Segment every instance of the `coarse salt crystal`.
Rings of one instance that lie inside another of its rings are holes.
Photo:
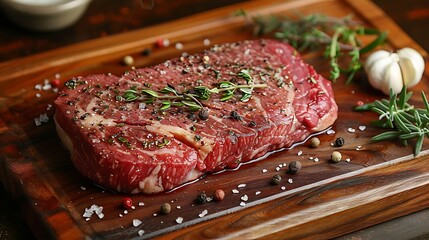
[[[124,210],[123,212],[125,215],[128,214],[128,210]]]
[[[35,97],[36,96],[38,98],[40,98],[42,95],[40,93],[36,93]]]
[[[133,219],[133,223],[132,223],[134,227],[137,227],[142,224],[142,221],[138,219]]]
[[[301,156],[303,152],[301,150],[296,154],[299,156]]]
[[[362,125],[358,127],[360,131],[364,131],[366,128],[366,126]]]
[[[139,201],[138,206],[144,206],[145,205],[144,202],[140,202]]]
[[[79,187],[81,188],[81,190],[85,191],[86,189],[87,188],[83,186]]]
[[[286,190],[286,188],[287,187],[283,186],[282,185],[281,190],[285,191],[283,190]]]
[[[267,169],[263,169],[262,172],[263,173],[265,173],[269,171]]]
[[[261,191],[257,191],[256,190],[255,195],[260,195],[261,193]]]
[[[49,83],[44,85],[43,84],[42,89],[46,91],[47,90],[51,89],[52,88],[51,83],[50,85]]]
[[[356,130],[355,129],[350,127],[349,129],[348,127],[347,131],[350,133],[354,133]]]
[[[42,90],[42,85],[40,84],[36,84],[35,87],[36,90]]]
[[[132,208],[134,211],[135,207],[136,206],[131,206],[131,210]]]
[[[36,126],[40,126],[41,124],[41,122],[39,118],[34,118],[34,121]]]
[[[246,184],[240,184],[239,183],[238,188],[242,188],[246,187]]]
[[[100,218],[98,219],[103,219],[104,218],[104,214],[103,213],[100,213],[96,215]]]
[[[232,193],[236,194],[239,193],[239,190],[235,189],[232,189]]]
[[[118,216],[122,218],[124,216],[122,214],[118,214],[120,215]]]
[[[154,213],[153,216],[155,217],[159,214],[156,213]]]
[[[335,134],[335,131],[331,129],[327,131],[326,134],[331,135],[331,134]]]
[[[42,113],[44,114],[41,114],[40,113],[39,118],[42,123],[47,123],[49,121],[49,117],[48,117],[47,113]]]
[[[288,181],[289,183],[293,183],[293,179],[289,178]]]
[[[318,158],[314,158],[313,161],[315,162],[319,162],[319,159]]]
[[[245,202],[240,202],[240,206],[244,207],[246,204]]]
[[[138,233],[139,236],[143,236],[145,233],[145,231],[143,230],[139,230]]]
[[[346,158],[345,160],[346,162],[350,162],[351,161],[350,158]]]
[[[249,198],[248,195],[243,195],[241,198],[242,201],[248,201]]]
[[[176,219],[176,223],[181,224],[183,221],[184,220],[183,217],[179,217],[177,218]]]
[[[280,167],[276,167],[275,171],[276,169],[276,171],[280,171]]]
[[[203,210],[199,215],[200,219],[201,218],[208,214],[208,210]]]
[[[177,209],[181,209],[181,206],[176,206]]]

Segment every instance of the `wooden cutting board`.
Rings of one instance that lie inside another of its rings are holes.
[[[218,238],[331,238],[429,207],[429,183],[428,140],[419,158],[413,156],[413,143],[406,147],[396,142],[370,143],[369,139],[382,131],[369,123],[377,117],[371,113],[359,113],[352,110],[357,101],[369,102],[384,96],[370,88],[364,75],[357,76],[353,84],[345,85],[343,79],[333,85],[340,117],[332,127],[334,134],[320,134],[321,146],[313,150],[305,143],[271,155],[267,159],[242,166],[238,169],[207,176],[201,180],[168,193],[153,195],[127,195],[106,191],[92,184],[76,172],[58,138],[52,118],[54,111],[51,105],[57,94],[51,90],[36,90],[35,86],[58,77],[63,82],[74,76],[98,73],[121,74],[129,68],[120,64],[124,55],[133,55],[137,67],[152,65],[177,56],[183,52],[194,53],[206,48],[203,40],[210,39],[210,45],[254,38],[244,19],[233,15],[236,10],[243,9],[250,14],[262,14],[321,13],[332,16],[341,17],[352,14],[354,18],[371,27],[390,31],[387,49],[395,49],[407,46],[418,49],[426,58],[427,54],[380,10],[369,0],[319,0],[297,1],[254,1],[206,12],[176,21],[128,33],[97,39],[0,64],[0,145],[1,149],[0,170],[2,183],[17,203],[26,221],[36,236],[42,239],[56,238],[63,239],[101,238],[116,239],[163,237],[185,239]],[[217,189],[223,189],[226,194],[224,201],[197,205],[193,203],[197,194],[204,190],[210,196]],[[329,77],[329,64],[319,53],[304,54],[304,58],[325,76]],[[293,160],[300,160],[304,168],[296,175],[285,174],[285,168],[275,169]],[[93,204],[103,207],[104,218],[100,219],[95,215],[88,219],[81,215]],[[333,150],[341,151],[345,160],[336,164],[327,161]],[[124,197],[132,198],[135,208],[125,213],[120,203]],[[171,203],[172,211],[167,216],[157,213],[163,202]],[[427,71],[423,80],[413,91],[429,91]],[[171,47],[156,49],[153,44],[159,39],[169,39]],[[277,186],[270,185],[269,180],[276,173],[283,175],[282,183]],[[51,119],[40,126],[35,126],[34,119],[45,113]],[[330,145],[338,137],[343,137],[346,143],[342,148],[335,148]],[[415,94],[411,102],[420,105],[419,94]],[[146,48],[152,49],[152,54],[146,57],[143,53]],[[183,44],[184,50],[175,49],[175,43]],[[134,219],[142,221],[141,226],[133,226]],[[183,223],[177,223],[177,218],[183,218]]]

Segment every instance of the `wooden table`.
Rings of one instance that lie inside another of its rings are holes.
[[[87,12],[77,24],[69,28],[60,31],[49,33],[40,33],[32,32],[16,27],[3,17],[0,17],[0,62],[12,61],[28,56],[87,40],[101,38],[146,27],[184,17],[189,15],[240,2],[246,2],[242,0],[233,0],[198,1],[192,0],[177,1],[157,0],[154,8],[150,10],[141,8],[139,1],[112,1],[107,4],[101,0],[94,0]],[[429,1],[419,0],[397,1],[393,5],[390,0],[374,0],[384,11],[418,43],[427,51],[429,51],[429,36],[426,31],[429,23]],[[416,237],[429,238],[427,227],[429,223],[429,210],[423,210],[415,213],[361,230],[342,237],[341,239],[361,238],[365,239],[396,238],[406,239]],[[34,237],[26,227],[21,215],[17,209],[13,207],[16,203],[9,197],[7,192],[2,188],[0,192],[0,239],[29,239]]]

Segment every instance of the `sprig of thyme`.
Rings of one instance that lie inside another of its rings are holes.
[[[299,51],[310,50],[316,50],[325,47],[324,56],[330,59],[330,79],[335,82],[339,78],[341,73],[347,74],[347,83],[351,82],[355,74],[363,67],[360,61],[361,55],[370,51],[379,45],[383,44],[387,36],[387,32],[381,32],[377,30],[365,28],[356,22],[351,20],[351,16],[340,18],[331,17],[320,14],[312,14],[307,16],[301,16],[293,19],[287,16],[261,15],[249,18],[254,26],[254,35],[273,35],[275,38],[289,42],[293,46]],[[358,37],[364,35],[376,35],[375,39],[364,47]],[[339,61],[343,56],[350,58],[349,62],[347,66],[340,66]],[[241,10],[238,15],[248,16],[245,12]]]
[[[245,80],[247,84],[236,84],[229,81],[223,81],[219,83],[217,87],[212,88],[205,86],[196,86],[183,92],[178,92],[175,87],[169,84],[159,91],[157,91],[150,89],[146,89],[138,90],[134,87],[128,90],[124,91],[123,95],[119,96],[119,100],[123,100],[127,102],[130,102],[138,100],[148,104],[152,104],[157,100],[161,101],[161,106],[159,110],[163,111],[173,107],[185,107],[190,111],[195,111],[200,110],[203,106],[200,101],[209,100],[212,94],[221,94],[220,101],[227,101],[234,97],[237,90],[241,92],[240,101],[245,102],[250,99],[254,88],[263,88],[267,87],[267,84],[254,84],[252,76],[250,74],[249,70],[243,68],[236,76]]]
[[[423,142],[425,136],[429,137],[429,104],[424,92],[422,90],[421,95],[425,108],[417,108],[414,106],[407,103],[413,93],[408,91],[404,86],[402,90],[399,94],[399,96],[391,91],[389,100],[385,99],[381,100],[377,100],[371,103],[356,107],[355,110],[360,111],[365,111],[370,110],[379,114],[379,120],[373,122],[376,126],[393,129],[392,131],[387,131],[373,137],[371,141],[379,141],[399,139],[405,144],[411,139],[417,139],[414,152],[415,157],[419,154],[422,148]]]

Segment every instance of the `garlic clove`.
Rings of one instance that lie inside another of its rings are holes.
[[[364,66],[365,71],[368,73],[369,71],[373,66],[373,65],[381,59],[383,59],[389,57],[391,54],[392,53],[385,50],[380,50],[371,54],[367,59]]]
[[[399,93],[402,89],[404,84],[403,81],[401,70],[401,68],[397,60],[398,59],[393,59],[393,60],[387,67],[386,65],[385,75],[383,79],[384,80],[382,84],[380,89],[384,94],[389,95],[390,93],[390,89],[392,89],[394,93]]]
[[[424,72],[425,65],[424,60],[421,54],[415,50],[411,48],[404,48],[396,51],[400,58],[399,64],[402,70],[403,80],[405,85],[409,87],[415,86],[421,79]]]
[[[389,83],[390,79],[386,77],[386,68],[393,64],[397,64],[397,58],[398,58],[397,54],[388,52],[383,50],[384,51],[377,52],[369,57],[367,61],[367,67],[368,79],[370,83],[374,88],[382,90],[384,92],[383,88],[390,85]],[[403,79],[400,79],[401,84]],[[389,91],[387,89],[387,94]],[[399,74],[400,77],[400,71]]]

